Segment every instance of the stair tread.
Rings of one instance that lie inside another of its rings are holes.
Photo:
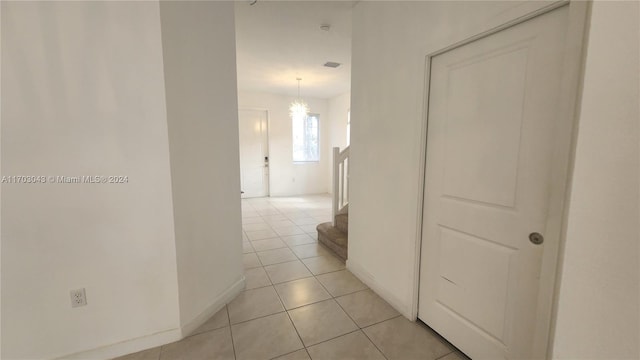
[[[345,214],[339,214],[335,216],[336,227],[343,232],[348,233],[348,213],[343,213]]]
[[[334,251],[338,255],[345,260],[347,257],[347,253],[348,235],[344,232],[337,228],[332,225],[331,221],[326,223],[319,224],[316,228],[318,232],[318,240],[325,245]]]

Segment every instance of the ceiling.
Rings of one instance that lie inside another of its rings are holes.
[[[301,78],[301,97],[328,98],[348,92],[350,88],[351,54],[351,13],[356,1],[271,1],[259,0],[252,6],[250,1],[239,1],[235,3],[238,86],[239,90],[275,93],[295,96],[297,92],[297,77]],[[323,67],[327,61],[342,63],[338,68]],[[320,28],[321,23],[331,25],[330,31],[325,31]]]

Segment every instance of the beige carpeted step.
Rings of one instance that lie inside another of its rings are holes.
[[[341,231],[347,234],[348,234],[348,213],[344,213],[346,214],[340,214],[335,216],[336,223],[336,227]]]
[[[317,226],[318,236],[318,241],[320,242],[332,250],[341,258],[345,260],[347,259],[347,253],[348,235],[344,232],[337,228],[333,226],[332,222],[326,222],[328,223],[323,223]]]

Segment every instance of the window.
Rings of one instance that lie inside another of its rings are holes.
[[[293,140],[293,162],[315,162],[319,161],[319,114],[310,114],[305,118],[292,118]]]

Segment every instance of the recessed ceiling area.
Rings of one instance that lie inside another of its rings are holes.
[[[240,1],[235,4],[238,89],[242,91],[255,91],[297,96],[297,78],[301,77],[301,95],[305,97],[328,98],[350,91],[351,51],[351,13],[356,1],[269,1],[259,0],[253,5],[249,5],[254,1]],[[324,66],[328,61],[341,64],[335,68]],[[329,25],[329,29],[321,29],[321,25]]]

